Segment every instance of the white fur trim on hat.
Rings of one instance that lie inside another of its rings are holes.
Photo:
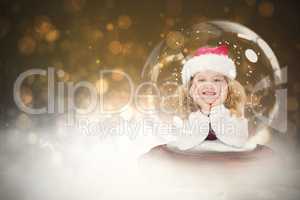
[[[225,55],[209,54],[204,54],[206,55],[195,56],[186,62],[184,65],[181,73],[182,77],[182,82],[185,86],[191,78],[192,77],[197,73],[203,71],[209,70],[217,72],[222,74],[226,76],[231,79],[235,79],[236,77],[236,67],[232,59]]]

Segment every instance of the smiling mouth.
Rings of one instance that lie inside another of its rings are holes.
[[[202,94],[208,96],[215,96],[216,94],[216,92],[212,91],[203,91]]]

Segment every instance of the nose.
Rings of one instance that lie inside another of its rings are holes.
[[[213,83],[207,82],[207,84],[206,82],[204,86],[203,84],[203,89],[213,91],[215,90],[215,85]]]

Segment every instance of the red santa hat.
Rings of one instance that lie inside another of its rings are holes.
[[[202,71],[209,70],[217,72],[224,75],[231,79],[235,79],[236,77],[236,67],[234,61],[230,58],[228,56],[228,47],[224,45],[216,47],[210,48],[212,47],[204,47],[200,48],[195,52],[194,56],[185,63],[182,70],[182,82],[185,86],[191,78],[192,77],[197,73]]]

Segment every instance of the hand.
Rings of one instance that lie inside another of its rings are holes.
[[[216,97],[216,100],[210,105],[213,107],[221,104],[225,104],[224,103],[226,100],[228,94],[228,90],[226,87],[225,89],[223,88],[222,87],[219,95],[217,99]]]

